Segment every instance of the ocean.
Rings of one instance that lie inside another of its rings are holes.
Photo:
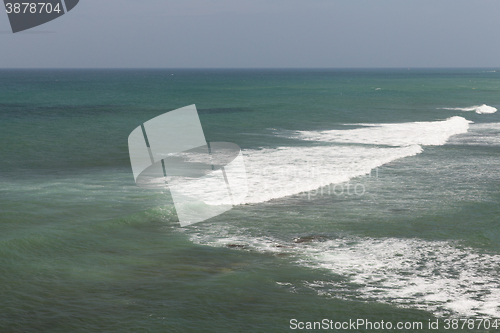
[[[153,69],[149,70],[0,70],[0,332],[281,332],[302,331],[291,323],[356,321],[422,323],[423,329],[412,327],[404,332],[430,331],[428,323],[439,321],[437,332],[447,332],[446,319],[500,319],[500,113],[500,72],[493,69],[248,69]],[[127,139],[131,131],[144,122],[166,112],[196,103],[207,142],[228,141],[240,145],[245,162],[249,192],[243,204],[211,219],[181,228],[169,192],[136,187],[131,169]],[[362,326],[335,331],[370,332],[370,327]],[[494,328],[479,327],[482,332],[494,332]]]

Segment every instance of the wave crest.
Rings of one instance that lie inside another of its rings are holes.
[[[455,116],[442,121],[426,122],[396,123],[394,124],[356,124],[365,127],[356,129],[344,130],[308,131],[296,131],[290,138],[312,141],[339,143],[370,144],[374,145],[401,146],[421,145],[432,146],[444,145],[449,138],[454,135],[466,133],[471,122],[462,117]]]
[[[450,110],[454,110],[468,112],[474,111],[478,114],[492,114],[498,111],[498,110],[494,107],[483,104],[484,105],[480,105],[463,108],[442,108],[440,109]]]

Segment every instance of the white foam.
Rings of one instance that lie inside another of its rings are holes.
[[[244,193],[235,204],[260,203],[301,193],[315,190],[324,186],[346,182],[355,177],[370,174],[373,169],[400,158],[416,155],[422,152],[422,148],[417,145],[406,147],[389,148],[371,147],[322,146],[310,147],[285,147],[248,150],[243,151],[246,173],[246,180],[244,184]],[[178,190],[180,194],[203,199],[207,205],[228,205],[232,203],[231,198],[224,194],[226,189],[214,186],[213,176],[209,175],[199,179],[195,182],[182,183],[182,191]],[[232,192],[237,192],[238,188],[232,188]]]
[[[287,258],[298,265],[331,272],[333,280],[319,281],[306,281],[303,285],[316,291],[319,295],[343,299],[370,301],[374,301],[404,308],[413,308],[431,312],[438,316],[458,315],[463,317],[477,316],[500,317],[500,277],[497,272],[500,255],[481,254],[470,248],[460,248],[444,241],[426,241],[419,239],[404,239],[388,238],[378,239],[354,237],[346,237],[327,241],[296,244],[264,236],[254,237],[243,229],[232,226],[212,224],[189,235],[194,243],[217,247],[224,247],[230,244],[237,244],[247,250],[268,253],[288,253]],[[278,283],[283,286],[291,286],[286,280]],[[343,276],[342,280],[333,276]],[[299,286],[292,286],[293,291]]]
[[[416,155],[423,151],[421,145],[443,145],[453,136],[457,134],[466,133],[471,122],[461,117],[453,117],[446,120],[431,122],[419,122],[392,124],[365,124],[359,129],[320,131],[302,131],[296,132],[296,138],[304,140],[311,140],[335,143],[356,143],[365,145],[338,145],[303,147],[289,147],[269,148],[244,151],[248,185],[248,195],[243,203],[259,203],[317,189],[324,186],[346,182],[355,177],[369,174],[371,170],[398,159]],[[381,147],[376,145],[391,146],[395,147]]]
[[[471,122],[462,117],[455,116],[442,121],[426,122],[395,123],[393,124],[357,124],[365,127],[356,129],[344,130],[308,131],[298,131],[289,137],[304,140],[338,143],[345,143],[366,144],[396,146],[427,145],[431,146],[442,145],[452,136],[457,134],[466,133]]]
[[[463,108],[442,108],[440,109],[453,110],[462,111],[466,112],[470,112],[474,111],[478,114],[491,114],[497,112],[497,108],[484,104],[483,105],[479,105]]]
[[[295,137],[304,140],[313,140],[331,143],[330,145],[268,148],[243,150],[248,189],[248,195],[237,202],[241,204],[258,203],[316,190],[329,185],[342,183],[359,176],[370,174],[373,169],[398,159],[416,155],[423,151],[421,145],[444,145],[451,136],[467,132],[470,122],[462,117],[453,117],[443,121],[390,124],[365,124],[359,129],[320,131],[297,131]],[[208,197],[215,200],[204,200],[209,204],[229,204],[213,191],[212,187],[200,181],[199,186],[186,188],[195,195],[199,192],[207,192]],[[335,143],[363,144],[361,145],[336,145]]]
[[[375,168],[400,158],[416,155],[422,152],[422,148],[416,144],[412,146],[393,148],[330,146],[302,147],[283,147],[270,149],[252,150],[244,150],[248,188],[248,195],[244,202],[248,203],[259,203],[317,189],[324,186],[345,182],[355,177],[368,174]]]
[[[327,269],[336,274],[349,277],[348,283],[358,285],[357,291],[362,299],[371,300],[430,311],[436,315],[446,315],[450,313],[456,313],[463,316],[472,316],[485,315],[496,318],[500,317],[500,293],[498,289],[500,278],[497,273],[499,255],[480,254],[469,248],[460,249],[445,242],[432,242],[415,239],[365,239],[334,240],[306,246],[299,263],[310,267]],[[332,297],[341,290],[349,291],[348,284],[337,283],[327,288]],[[320,292],[325,293],[325,288]]]

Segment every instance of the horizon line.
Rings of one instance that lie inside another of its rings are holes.
[[[0,67],[0,70],[360,70],[391,69],[409,70],[414,69],[496,69],[500,70],[500,67],[445,67],[431,66],[427,67],[425,66],[419,67],[421,66],[412,67],[405,66],[403,67],[11,67]]]

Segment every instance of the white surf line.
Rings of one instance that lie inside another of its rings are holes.
[[[459,111],[470,112],[474,111],[478,114],[492,114],[497,112],[497,108],[484,104],[480,105],[477,105],[469,107],[463,108],[450,108],[446,107],[440,108],[438,109],[453,110]]]
[[[328,280],[303,281],[304,286],[313,290],[322,296],[342,299],[383,303],[402,308],[412,308],[430,312],[440,317],[452,315],[500,317],[500,279],[497,274],[497,269],[500,255],[480,253],[476,249],[458,246],[448,241],[431,241],[416,239],[347,237],[318,241],[312,240],[304,243],[288,242],[266,236],[254,237],[246,229],[222,224],[211,224],[189,233],[189,238],[193,243],[214,247],[233,247],[240,250],[264,253],[286,253],[293,263],[299,266],[323,270],[345,277],[346,281]],[[292,286],[284,279],[277,284]]]

